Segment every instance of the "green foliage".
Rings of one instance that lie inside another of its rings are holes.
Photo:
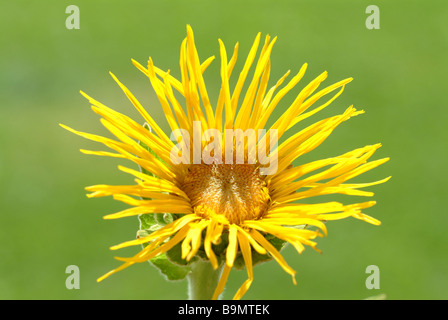
[[[188,262],[181,258],[181,250],[180,243],[166,253],[149,260],[149,263],[157,268],[164,275],[167,280],[183,280],[191,270],[190,264],[195,260],[193,259],[189,262]],[[172,221],[172,216],[169,214],[143,214],[139,216],[140,225],[140,229],[138,232],[138,237],[142,237],[147,236],[163,227]],[[147,246],[147,244],[143,244],[143,248]]]
[[[149,260],[149,263],[156,267],[164,275],[167,280],[183,280],[191,270],[190,264],[196,260],[194,259],[188,262],[184,259],[181,258],[181,246],[180,243],[167,252]],[[138,237],[144,237],[174,221],[178,216],[168,213],[155,213],[153,214],[145,214],[139,215],[140,227],[138,233]],[[161,161],[160,157],[147,146],[143,142],[139,141],[139,144],[150,152]],[[142,167],[140,167],[141,172],[153,176],[153,174]],[[147,123],[142,126],[151,132],[151,129]],[[147,244],[143,244],[144,248]]]

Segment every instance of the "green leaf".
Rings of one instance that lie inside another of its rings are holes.
[[[187,266],[181,266],[173,263],[167,258],[166,254],[162,254],[148,261],[153,265],[165,276],[165,278],[172,281],[179,280],[183,280],[188,274],[191,270],[191,267]]]
[[[181,243],[179,243],[167,252],[166,253],[167,258],[173,263],[182,266],[187,266],[196,261],[198,258],[197,256],[193,257],[190,261],[186,261],[186,259],[182,259],[182,256]]]
[[[190,263],[197,260],[196,256],[189,262],[188,262],[181,258],[181,245],[179,244],[167,252],[151,259],[148,262],[155,267],[164,275],[167,280],[183,280],[191,270]],[[177,219],[179,216],[168,213],[154,213],[152,214],[143,214],[139,215],[140,227],[137,233],[137,237],[144,237],[149,235],[153,232],[162,228]],[[163,161],[154,151],[141,141],[138,141],[139,144],[159,160]],[[142,173],[152,176],[156,176],[154,174],[139,166]],[[150,132],[151,132],[150,126],[146,123],[142,126]],[[141,246],[146,247],[146,243]]]
[[[166,225],[174,221],[172,214],[168,213],[156,213],[158,214],[153,214],[155,215],[155,219],[157,223],[162,225]]]
[[[156,217],[155,219],[155,214],[141,214],[138,216],[140,223],[140,228],[138,229],[143,230],[149,229],[155,224],[157,224]]]
[[[143,142],[142,141],[138,141],[138,144],[148,151],[149,152],[160,161],[164,163],[164,161],[148,146]],[[139,166],[142,173],[155,177],[155,175],[147,170],[140,166]],[[146,129],[151,133],[152,131],[150,127],[147,123],[144,123],[143,126]]]
[[[170,260],[167,256],[167,254],[175,258],[173,260],[177,261],[177,257],[179,254],[176,251],[177,249],[173,251],[177,246],[167,252],[148,260],[149,263],[155,267],[164,275],[167,280],[182,280],[187,276],[191,269],[188,262],[188,265],[184,259],[184,263],[176,263]],[[141,237],[147,236],[156,230],[162,228],[162,226],[158,224],[151,225],[151,229],[143,230],[138,230],[138,236]],[[147,244],[146,244],[141,245],[146,248]],[[182,260],[179,256],[179,261],[183,261]],[[195,257],[191,262],[195,261]]]
[[[188,265],[198,258],[194,258],[188,263],[181,258],[181,245],[179,244],[167,252],[147,261],[159,270],[164,275],[167,280],[181,280],[185,278],[192,268]],[[139,214],[140,228],[137,233],[137,237],[144,237],[161,228],[172,221],[172,215],[168,214]],[[147,244],[142,244],[143,248],[147,246]]]

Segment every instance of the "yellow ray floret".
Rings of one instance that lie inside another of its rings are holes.
[[[317,250],[317,238],[327,235],[330,224],[324,223],[352,217],[379,226],[381,221],[368,215],[363,211],[375,205],[375,200],[346,204],[336,201],[316,202],[318,196],[336,194],[340,195],[372,197],[375,193],[362,189],[386,182],[390,177],[366,183],[354,181],[362,174],[387,162],[389,158],[370,160],[381,144],[367,145],[336,156],[304,163],[301,157],[321,145],[340,124],[365,112],[349,105],[341,114],[318,120],[305,128],[302,121],[317,114],[335,101],[353,79],[350,77],[327,86],[322,85],[329,74],[325,71],[297,90],[290,106],[283,105],[283,98],[294,91],[305,75],[309,65],[304,63],[288,82],[289,70],[271,86],[270,79],[272,65],[271,54],[278,38],[267,36],[261,45],[261,33],[257,34],[236,80],[231,80],[239,51],[238,42],[234,47],[232,55],[229,60],[224,42],[218,40],[221,85],[216,103],[207,88],[204,73],[216,57],[212,56],[202,62],[198,53],[192,28],[187,25],[187,34],[180,47],[180,78],[176,79],[170,72],[156,67],[151,56],[145,66],[134,60],[132,62],[149,80],[165,116],[166,124],[156,120],[122,82],[114,74],[109,73],[143,119],[137,121],[111,109],[82,92],[103,125],[114,138],[108,138],[75,130],[64,125],[60,125],[71,132],[90,140],[101,143],[113,151],[80,150],[86,154],[114,157],[132,161],[140,170],[119,166],[119,170],[133,176],[133,185],[112,185],[100,184],[87,187],[89,198],[109,196],[128,205],[127,209],[106,215],[105,220],[146,215],[173,214],[172,222],[147,230],[137,238],[111,247],[115,250],[131,246],[144,246],[133,257],[117,257],[123,264],[99,278],[100,281],[129,266],[156,258],[179,245],[182,259],[193,264],[198,255],[209,260],[213,270],[223,270],[212,298],[217,299],[223,291],[231,270],[234,266],[245,265],[248,277],[234,295],[234,299],[241,299],[254,281],[253,265],[257,254],[274,259],[296,284],[296,271],[290,266],[270,239],[274,239],[291,245],[301,254],[307,246]],[[201,158],[194,163],[193,153],[184,155],[184,146],[191,145],[187,151],[204,153],[212,137],[230,150],[232,157],[239,150],[245,151],[243,163],[228,162],[224,152],[219,156],[219,150],[213,149],[213,162],[208,162]],[[226,137],[226,130],[233,130],[261,132],[255,139],[237,140],[236,136]],[[276,170],[268,174],[261,173],[267,160],[276,159]],[[208,141],[195,142],[195,129],[198,124]],[[184,162],[176,163],[171,158],[180,152]],[[248,162],[249,154],[260,156],[253,162]],[[171,129],[173,136],[162,129],[164,125]]]

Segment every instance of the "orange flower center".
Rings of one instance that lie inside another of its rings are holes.
[[[189,171],[184,180],[183,189],[190,199],[195,213],[206,216],[212,214],[224,215],[230,223],[239,224],[243,221],[260,218],[266,211],[270,199],[267,187],[263,177],[258,174],[258,169],[255,165],[247,164],[194,164],[189,167]]]

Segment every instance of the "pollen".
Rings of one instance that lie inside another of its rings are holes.
[[[246,220],[253,220],[261,218],[268,208],[270,198],[263,176],[259,175],[257,166],[249,164],[192,164],[184,181],[183,189],[190,199],[192,206],[196,213],[206,217],[212,214],[217,214],[224,215],[230,223],[239,224]]]

